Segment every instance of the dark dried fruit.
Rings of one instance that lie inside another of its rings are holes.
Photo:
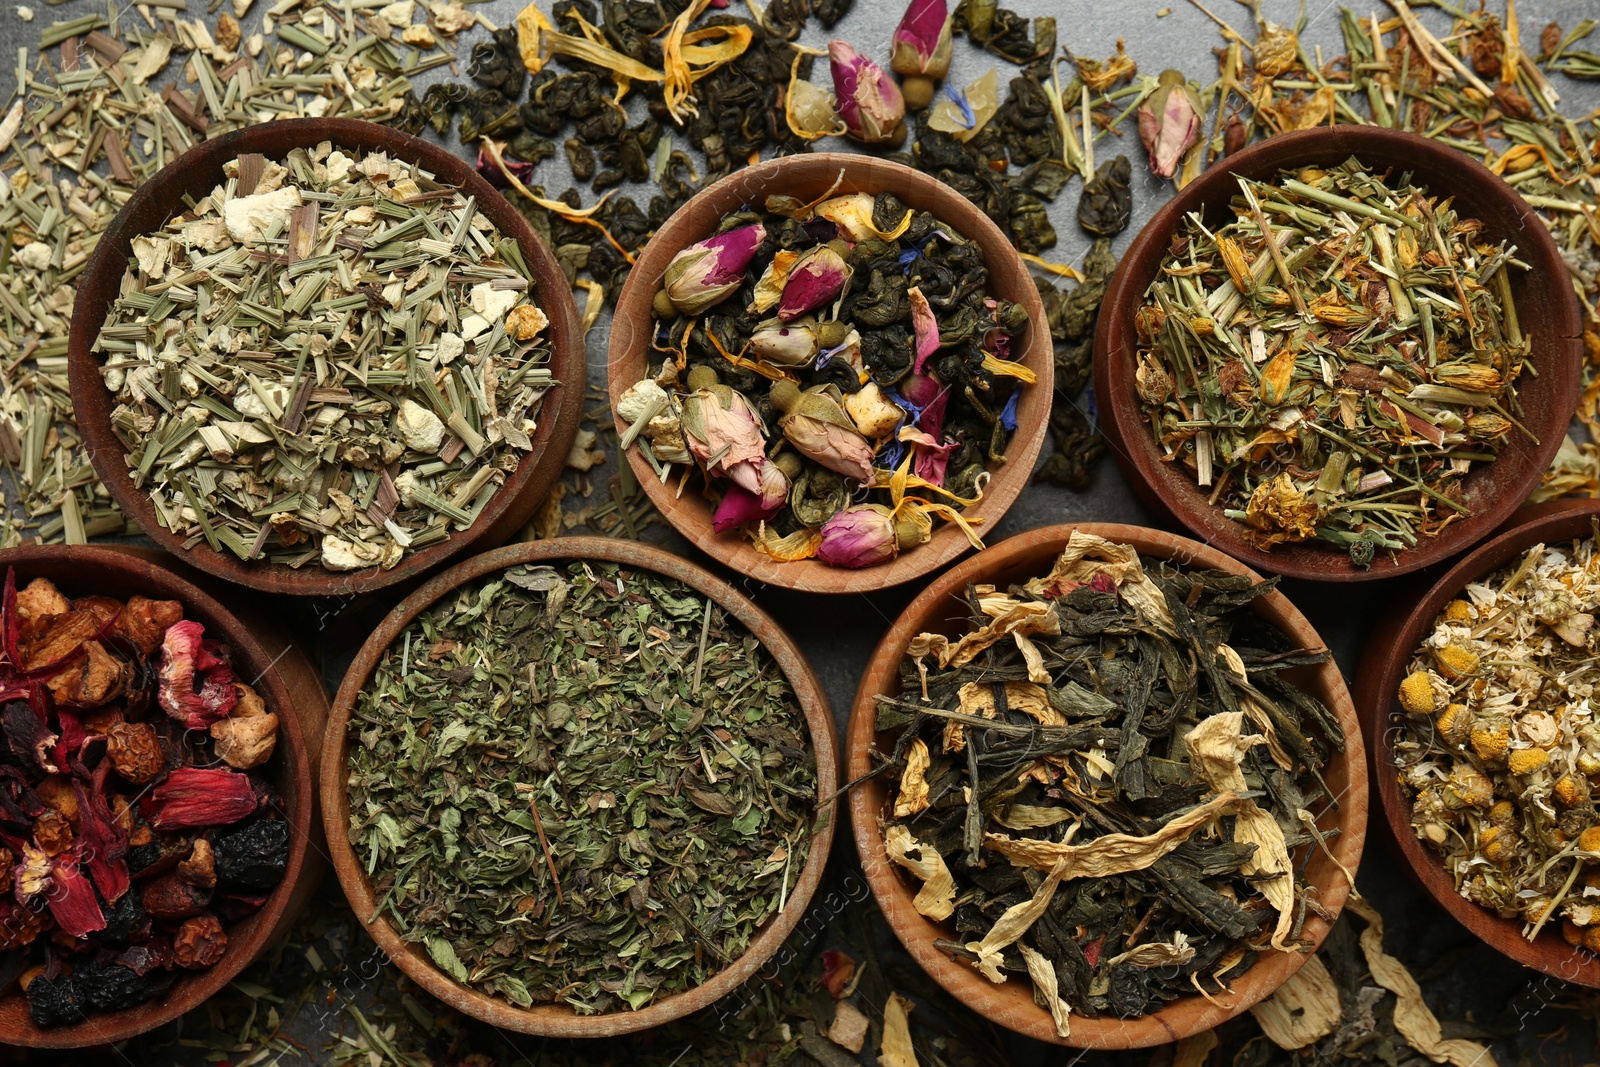
[[[113,907],[101,936],[103,940],[124,943],[140,942],[148,939],[152,929],[151,919],[139,903],[139,894],[130,892],[124,894]]]
[[[130,968],[113,963],[109,966],[83,968],[75,972],[74,977],[90,1007],[98,1011],[118,1011],[133,1007],[150,999],[159,991],[160,987],[156,980],[143,977]]]
[[[161,747],[157,731],[148,723],[124,723],[112,727],[108,733],[107,753],[117,774],[133,784],[145,784],[155,779],[165,767],[165,754]]]
[[[225,956],[228,944],[228,937],[215,915],[206,914],[184,921],[173,941],[174,958],[179,967],[192,970],[204,969],[215,965]]]
[[[169,970],[173,965],[173,955],[170,943],[163,937],[153,938],[149,943],[130,947],[117,957],[116,962],[141,976],[157,970]]]
[[[41,975],[28,984],[26,991],[30,1018],[35,1025],[44,1028],[75,1023],[83,1021],[87,999],[82,988],[73,976],[64,976],[51,980]]]
[[[262,819],[236,832],[218,838],[215,845],[217,878],[232,885],[264,890],[276,887],[287,869],[290,836],[288,824],[282,821]]]

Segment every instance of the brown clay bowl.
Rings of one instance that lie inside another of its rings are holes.
[[[78,288],[69,337],[69,379],[77,421],[98,475],[120,507],[159,545],[191,565],[212,575],[266,592],[296,595],[336,596],[379,589],[420,575],[468,549],[501,545],[525,525],[562,471],[580,419],[587,370],[583,334],[566,279],[549,250],[518,212],[468,162],[430,142],[378,124],[351,119],[288,119],[248,127],[200,142],[143,184],[121,209],[95,248]],[[121,286],[133,238],[164,226],[185,195],[199,199],[221,182],[223,165],[249,152],[280,160],[295,148],[312,147],[327,139],[342,147],[387,151],[394,157],[422,164],[440,181],[463,189],[503,235],[514,237],[534,277],[536,301],[550,319],[551,373],[560,384],[545,395],[532,447],[468,530],[453,532],[446,541],[408,554],[395,567],[333,573],[312,562],[298,569],[267,561],[246,562],[227,551],[212,550],[204,541],[186,550],[184,537],[162,527],[146,493],[133,485],[126,463],[127,452],[109,421],[116,403],[100,375],[101,360],[89,351]]]
[[[1336,581],[1374,580],[1411,572],[1466,551],[1493,531],[1528,497],[1559,447],[1577,399],[1581,361],[1581,312],[1564,263],[1543,222],[1514,189],[1471,157],[1420,136],[1376,127],[1344,125],[1276,135],[1214,165],[1164,205],[1136,236],[1109,285],[1095,335],[1094,389],[1112,454],[1139,497],[1158,514],[1169,514],[1200,539],[1261,570],[1309,580]],[[1285,167],[1338,164],[1353,155],[1374,170],[1408,171],[1434,196],[1454,196],[1461,211],[1484,222],[1484,238],[1491,242],[1510,240],[1531,269],[1513,274],[1511,288],[1520,323],[1532,342],[1532,363],[1538,374],[1520,378],[1522,419],[1538,443],[1515,431],[1498,458],[1468,473],[1463,501],[1473,513],[1392,557],[1381,550],[1368,569],[1354,567],[1345,551],[1317,541],[1275,545],[1269,552],[1254,547],[1242,537],[1244,526],[1226,517],[1180,464],[1163,462],[1135,389],[1135,315],[1184,216],[1196,211],[1212,226],[1233,217],[1227,203],[1237,192],[1236,175],[1268,181]]]
[[[613,402],[646,374],[647,364],[659,365],[663,354],[652,351],[652,302],[668,262],[684,248],[710,235],[724,216],[748,205],[761,205],[769,194],[792,195],[805,202],[822,196],[844,172],[836,194],[892,192],[909,207],[930,212],[982,247],[991,294],[1024,305],[1030,320],[1023,350],[1012,356],[1036,373],[1038,381],[1023,390],[1005,463],[991,467],[992,479],[982,501],[963,512],[982,536],[998,522],[1028,482],[1046,433],[1053,388],[1053,350],[1040,297],[1026,268],[1001,230],[961,194],[934,178],[908,167],[859,154],[819,153],[771,159],[737,171],[701,191],[676,211],[644,247],[618,298],[609,346],[608,389]],[[885,564],[857,570],[834,567],[815,559],[778,563],[758,551],[735,531],[719,534],[712,531],[712,505],[696,487],[678,494],[679,474],[663,484],[637,449],[629,448],[626,458],[655,507],[681,534],[723,565],[756,581],[807,592],[828,593],[863,592],[891,587],[932,573],[969,549],[965,536],[952,523],[939,522],[930,541]],[[619,434],[628,427],[618,420]]]
[[[881,821],[888,809],[889,785],[880,775],[850,791],[850,810],[856,847],[876,901],[897,937],[925,971],[955,998],[1000,1025],[1037,1040],[1083,1048],[1116,1049],[1149,1047],[1176,1041],[1213,1028],[1268,997],[1304,964],[1311,952],[1267,953],[1226,992],[1211,1000],[1198,995],[1184,997],[1147,1016],[1132,1019],[1072,1017],[1070,1038],[1057,1038],[1050,1015],[1034,1003],[1030,984],[1014,977],[999,985],[935,947],[933,940],[952,936],[950,927],[930,921],[914,909],[913,898],[919,886],[886,856]],[[1000,589],[1047,572],[1076,529],[1135,547],[1143,558],[1163,559],[1198,568],[1214,568],[1259,579],[1255,572],[1211,547],[1162,531],[1121,524],[1088,523],[1037,528],[1014,536],[958,564],[935,580],[907,606],[880,642],[860,682],[847,733],[847,781],[853,781],[876,768],[870,752],[888,753],[895,736],[875,732],[876,696],[900,693],[898,670],[911,639],[931,630],[953,637],[966,631],[966,610],[960,598],[968,584],[991,584]],[[1340,672],[1331,661],[1291,672],[1285,676],[1325,703],[1337,715],[1345,740],[1345,752],[1322,770],[1325,781],[1340,801],[1337,808],[1324,801],[1315,813],[1320,830],[1340,832],[1328,842],[1337,861],[1353,875],[1362,856],[1367,814],[1367,772],[1356,716]],[[1294,855],[1304,883],[1319,887],[1319,899],[1336,919],[1352,887],[1327,854],[1312,846]],[[1276,590],[1254,601],[1254,610],[1303,648],[1324,648],[1324,642],[1295,606]],[[1311,915],[1302,932],[1314,951],[1324,940],[1333,923]]]
[[[1382,816],[1378,822],[1384,842],[1423,891],[1478,938],[1509,959],[1562,980],[1600,989],[1600,957],[1566,943],[1553,922],[1530,943],[1522,934],[1522,921],[1505,918],[1459,895],[1441,856],[1418,840],[1411,827],[1412,804],[1401,788],[1392,745],[1393,726],[1404,714],[1396,696],[1411,657],[1441,611],[1467,585],[1519,559],[1536,544],[1553,545],[1589,536],[1592,522],[1600,517],[1600,501],[1556,501],[1530,507],[1519,513],[1517,520],[1464,558],[1415,597],[1404,598],[1374,627],[1354,685],[1362,728],[1370,747],[1373,786]]]
[[[818,798],[832,798],[839,789],[839,760],[833,720],[824,690],[797,645],[771,617],[729,584],[672,553],[640,542],[592,537],[573,537],[511,545],[472,557],[435,576],[395,607],[361,648],[336,694],[322,755],[320,785],[323,821],[333,866],[357,918],[390,959],[420,986],[453,1008],[494,1026],[524,1033],[567,1038],[609,1037],[661,1025],[701,1010],[745,983],[774,955],[801,918],[821,880],[833,839],[835,818],[829,812],[813,838],[806,862],[783,910],[760,931],[742,956],[697,987],[663,998],[639,1010],[581,1016],[563,1003],[523,1009],[454,981],[435,966],[425,950],[402,939],[385,917],[375,918],[376,898],[362,862],[356,857],[349,839],[350,806],[347,786],[348,724],[357,699],[389,645],[426,609],[476,578],[520,564],[585,560],[607,562],[654,572],[684,582],[731,614],[762,642],[793,688],[803,712],[816,761]]]
[[[243,623],[240,617],[167,565],[172,559],[147,550],[131,552],[117,547],[27,546],[0,552],[0,578],[5,567],[16,567],[19,584],[38,576],[54,581],[67,595],[105,594],[121,599],[136,594],[182,602],[186,614],[231,646],[239,675],[261,693],[269,708],[281,714],[277,750],[265,769],[267,778],[285,802],[291,833],[289,864],[282,881],[258,912],[226,927],[230,943],[222,961],[209,970],[183,974],[165,996],[124,1011],[94,1015],[76,1025],[40,1029],[31,1022],[25,997],[14,989],[0,999],[0,1045],[63,1049],[110,1045],[159,1027],[198,1007],[226,985],[288,929],[314,889],[321,857],[307,850],[313,827],[313,771],[308,730],[321,730],[328,698],[307,658],[278,634]]]

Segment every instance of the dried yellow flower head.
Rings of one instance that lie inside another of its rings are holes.
[[[1515,856],[1518,840],[1514,831],[1506,827],[1490,825],[1478,835],[1478,846],[1480,854],[1490,862],[1502,868],[1508,868]]]
[[[1452,745],[1464,744],[1469,738],[1474,718],[1465,704],[1453,703],[1446,706],[1438,715],[1435,720],[1436,727],[1443,738]]]
[[[1583,946],[1592,952],[1600,953],[1600,925],[1584,928],[1583,937]]]
[[[1516,823],[1516,809],[1510,800],[1502,800],[1495,803],[1491,808],[1487,817],[1490,823],[1497,826],[1514,827]]]
[[[1507,758],[1508,768],[1513,775],[1527,775],[1549,763],[1549,753],[1545,749],[1534,747],[1512,751]]]
[[[1600,852],[1600,825],[1594,825],[1583,831],[1579,836],[1577,844],[1579,851],[1593,853]]]
[[[1402,682],[1399,689],[1399,699],[1402,706],[1407,712],[1419,715],[1432,715],[1435,709],[1436,703],[1428,673],[1422,671],[1416,671],[1406,677]]]
[[[1600,774],[1600,757],[1588,752],[1581,752],[1576,759],[1576,769],[1586,775],[1593,775]]]
[[[1458,681],[1476,672],[1479,665],[1479,656],[1457,645],[1450,645],[1434,651],[1434,657],[1437,668],[1447,680]]]
[[[1456,599],[1449,602],[1444,609],[1444,618],[1451,622],[1472,622],[1472,610],[1468,602],[1462,599]]]
[[[1562,775],[1553,785],[1553,796],[1558,805],[1564,808],[1576,807],[1588,799],[1589,792],[1587,783],[1582,777],[1570,773]]]
[[[1489,760],[1497,760],[1503,758],[1507,752],[1509,741],[1509,726],[1503,718],[1487,718],[1479,721],[1472,729],[1470,735],[1471,746],[1480,759]]]
[[[1576,946],[1582,943],[1585,931],[1569,920],[1563,920],[1561,928],[1562,937],[1568,944]]]
[[[1452,771],[1447,791],[1457,807],[1488,808],[1494,801],[1494,790],[1492,781],[1480,771],[1469,765],[1463,764],[1458,766]],[[1595,842],[1600,846],[1600,835]]]

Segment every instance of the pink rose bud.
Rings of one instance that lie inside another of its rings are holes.
[[[750,341],[750,350],[754,357],[770,364],[786,367],[809,367],[817,356],[819,345],[816,327],[811,321],[786,324],[775,318],[758,323]]]
[[[508,173],[519,181],[526,183],[533,180],[535,165],[529,162],[516,162],[502,158],[503,163],[497,163],[484,147],[480,147],[475,169],[494,187],[502,189],[511,187]]]
[[[820,529],[821,538],[816,557],[829,565],[850,568],[861,568],[894,560],[901,550],[922,542],[914,523],[898,521],[890,510],[880,505],[866,504],[844,508],[827,520]]]
[[[677,253],[669,263],[663,275],[664,287],[668,298],[680,313],[693,316],[701,314],[737,291],[743,281],[744,274],[766,234],[764,226],[758,223],[733,229],[698,242]]]
[[[1197,94],[1180,71],[1167,69],[1159,76],[1158,87],[1138,109],[1138,120],[1140,137],[1149,154],[1149,164],[1153,173],[1161,177],[1172,177],[1183,155],[1200,137],[1202,130],[1201,106]]]
[[[758,495],[737,484],[730,485],[713,513],[713,530],[719,533],[750,523],[770,519],[782,510],[786,502],[789,488],[789,480],[775,464],[766,461],[760,468],[762,493]]]
[[[681,422],[689,451],[704,468],[708,477],[729,479],[753,494],[762,494],[761,469],[765,462],[766,443],[759,418],[741,394],[725,387],[698,389],[683,398]]]
[[[832,40],[828,48],[837,99],[837,111],[850,136],[865,143],[874,144],[898,141],[903,137],[905,104],[899,89],[891,78],[876,64],[855,52],[851,46],[841,40]]]
[[[902,91],[907,106],[913,110],[921,110],[931,102],[935,81],[945,78],[950,64],[952,51],[951,25],[945,0],[912,0],[892,38],[891,69],[903,78]]]
[[[802,254],[792,267],[780,298],[778,317],[782,322],[788,322],[829,303],[837,297],[851,277],[851,270],[837,251],[827,245],[819,245]]]

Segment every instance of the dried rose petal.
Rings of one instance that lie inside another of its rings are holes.
[[[246,775],[222,768],[185,768],[174,769],[141,804],[141,813],[158,830],[212,827],[237,822],[256,811],[258,801],[251,779]]]
[[[939,349],[941,342],[937,321],[925,296],[917,285],[907,289],[907,294],[915,339],[915,359],[912,372],[920,374],[928,358]]]

